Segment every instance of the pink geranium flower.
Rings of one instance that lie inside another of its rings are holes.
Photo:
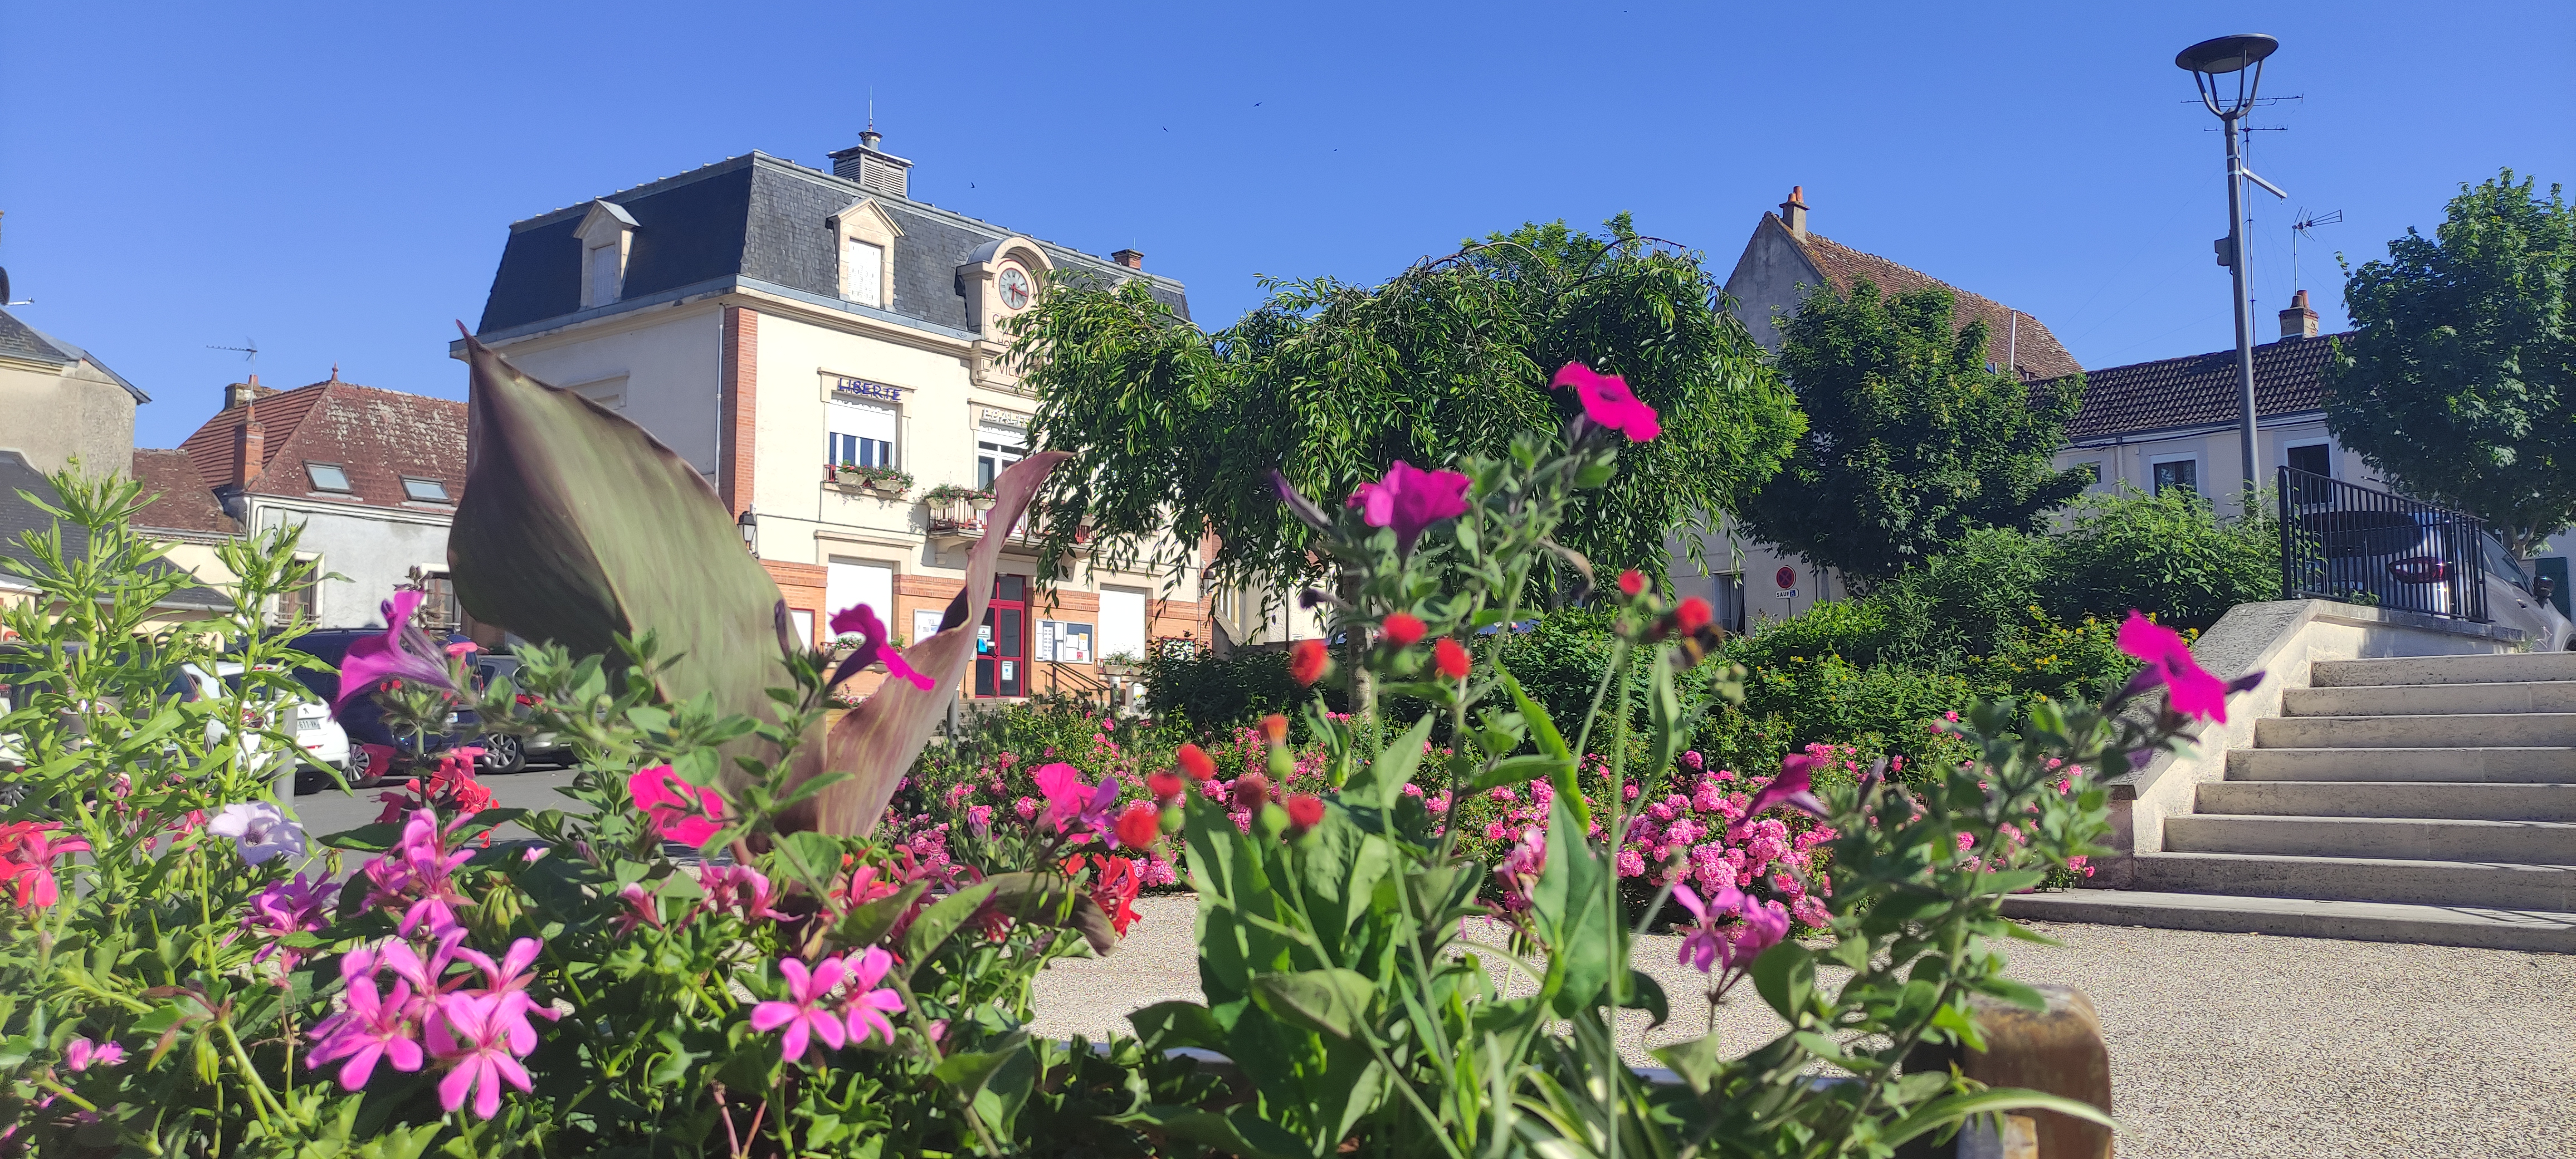
[[[348,979],[344,1009],[315,1026],[308,1034],[318,1043],[306,1063],[315,1070],[332,1061],[345,1060],[338,1077],[345,1091],[362,1090],[379,1060],[390,1062],[396,1071],[411,1072],[421,1069],[423,1058],[413,1014],[413,991],[407,982],[397,981],[390,995],[380,995],[371,971]]]
[[[2122,652],[2145,663],[2150,678],[2167,686],[2169,706],[2185,716],[2225,723],[2225,703],[2229,685],[2200,668],[2179,633],[2152,622],[2134,608],[2118,632],[2118,646]]]
[[[755,1006],[749,1019],[753,1030],[765,1033],[785,1028],[781,1041],[782,1059],[800,1059],[807,1050],[809,1035],[820,1038],[830,1048],[839,1049],[848,1041],[844,1019],[823,1005],[846,975],[845,963],[838,957],[828,957],[810,969],[801,960],[790,958],[779,960],[778,969],[787,986],[788,999],[763,1001]]]
[[[717,820],[725,814],[725,800],[715,789],[693,786],[677,777],[668,764],[643,768],[630,776],[628,788],[636,806],[645,812],[658,837],[693,847],[702,845],[721,828]]]
[[[1659,417],[1654,409],[1636,398],[1622,377],[1600,375],[1579,362],[1568,362],[1551,381],[1551,387],[1571,387],[1591,421],[1623,433],[1630,441],[1639,443],[1653,440],[1661,434]]]
[[[388,680],[407,681],[455,693],[446,652],[412,621],[424,594],[417,590],[403,589],[379,606],[388,626],[382,635],[361,638],[349,646],[341,666],[341,683],[333,702],[333,713],[339,714],[348,702]]]
[[[894,1043],[894,1029],[886,1015],[905,1009],[900,995],[893,988],[877,986],[892,964],[892,956],[883,947],[872,947],[850,964],[850,996],[845,1016],[847,1033],[851,1042],[864,1043],[873,1034],[880,1035],[889,1046]]]
[[[505,998],[490,994],[453,994],[439,1001],[429,1034],[431,1051],[452,1068],[438,1085],[442,1108],[451,1113],[462,1107],[469,1093],[474,1096],[474,1114],[488,1121],[497,1114],[504,1083],[525,1093],[532,1089],[531,1077],[520,1062],[512,1024],[503,1013]]]
[[[13,889],[17,906],[23,909],[47,908],[59,901],[59,885],[52,869],[52,862],[62,854],[90,850],[89,842],[79,837],[56,838],[53,833],[62,827],[57,822],[15,822],[0,826],[0,884]]]
[[[253,959],[259,963],[278,955],[289,970],[301,959],[301,951],[279,945],[276,940],[296,933],[317,931],[327,924],[327,908],[337,893],[336,885],[327,879],[309,880],[301,872],[290,880],[273,882],[251,898],[241,923],[242,930],[270,940]]]
[[[1466,495],[1473,481],[1460,472],[1443,470],[1423,471],[1397,459],[1379,482],[1361,484],[1347,500],[1347,506],[1362,510],[1364,520],[1369,526],[1394,528],[1400,549],[1409,551],[1422,532],[1435,522],[1464,515],[1468,506]]]
[[[908,680],[918,689],[929,690],[934,682],[932,678],[913,669],[898,650],[888,645],[889,631],[867,604],[858,604],[835,613],[828,624],[836,635],[856,634],[862,637],[860,643],[836,668],[828,684],[834,685],[880,660],[886,664],[890,678]]]
[[[84,1037],[74,1039],[65,1046],[64,1057],[66,1068],[74,1072],[82,1072],[93,1066],[115,1066],[127,1058],[124,1048],[112,1040],[94,1042]]]
[[[535,1049],[538,1035],[526,1017],[532,1013],[555,1021],[561,1014],[549,1006],[539,1006],[525,992],[533,979],[529,969],[543,948],[537,939],[524,937],[516,939],[499,962],[477,951],[459,948],[456,955],[479,969],[487,986],[481,993],[498,1000],[486,1017],[496,1022],[507,1037],[511,1051],[522,1056]]]

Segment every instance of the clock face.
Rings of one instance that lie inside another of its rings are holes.
[[[1019,268],[1005,266],[997,276],[997,287],[1001,302],[1008,310],[1019,310],[1027,305],[1032,295],[1032,287],[1028,276]]]

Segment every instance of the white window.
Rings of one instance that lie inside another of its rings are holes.
[[[988,491],[992,489],[999,474],[1025,456],[1025,432],[990,426],[979,427],[977,467],[977,487]]]
[[[827,402],[827,461],[836,465],[893,468],[897,465],[896,436],[899,415],[895,408],[865,403],[836,401]]]
[[[826,604],[830,615],[860,604],[869,606],[881,622],[893,627],[893,585],[894,569],[891,565],[832,556],[827,563]]]
[[[588,280],[592,296],[587,306],[605,305],[619,300],[622,271],[621,245],[612,243],[590,247],[588,252],[589,274]]]
[[[860,304],[875,307],[883,307],[882,281],[884,249],[881,245],[851,237],[844,240],[843,259],[848,299]]]
[[[1147,637],[1147,593],[1140,589],[1103,586],[1099,594],[1098,650],[1100,656],[1123,655],[1141,659],[1145,653]]]
[[[443,483],[437,480],[403,477],[402,481],[407,498],[412,501],[443,504],[451,501]]]
[[[314,490],[347,493],[353,490],[342,467],[337,465],[307,462],[305,465]]]
[[[792,629],[796,636],[808,646],[812,646],[815,640],[814,629],[815,613],[807,609],[790,609]]]

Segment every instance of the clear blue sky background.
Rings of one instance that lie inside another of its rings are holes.
[[[88,348],[155,396],[137,420],[139,444],[172,446],[211,413],[242,359],[207,347],[257,338],[263,381],[291,387],[340,372],[364,384],[461,397],[463,369],[444,355],[454,319],[477,319],[509,222],[757,148],[810,165],[854,141],[871,87],[887,148],[914,159],[919,198],[1093,253],[1129,247],[1188,286],[1200,323],[1221,326],[1258,301],[1257,275],[1378,279],[1466,237],[1538,218],[1591,224],[1626,209],[1644,231],[1699,247],[1722,278],[1760,214],[1802,183],[1819,232],[2035,313],[2091,368],[2229,346],[2226,279],[2208,244],[2225,229],[2219,139],[2171,56],[2186,43],[2230,31],[2266,31],[2283,39],[2264,91],[2305,97],[2262,113],[2253,163],[2295,199],[2258,198],[2258,291],[2266,338],[2288,294],[2291,210],[2346,211],[2299,259],[2328,326],[2342,323],[2334,252],[2370,258],[2410,225],[2430,227],[2457,186],[2507,167],[2576,184],[2576,4],[1663,4],[865,4],[67,4],[6,0],[0,6],[0,254],[30,323]]]

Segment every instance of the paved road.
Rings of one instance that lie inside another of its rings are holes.
[[[2011,945],[2015,977],[2076,986],[2096,1003],[2112,1051],[2115,1107],[2123,1159],[2273,1159],[2278,1156],[2512,1159],[2576,1155],[2576,956],[2101,926],[2039,924],[2064,946]],[[1062,963],[1039,978],[1039,1030],[1050,1035],[1129,1033],[1124,1013],[1162,1000],[1198,998],[1190,898],[1168,897],[1141,901],[1142,920],[1110,959]],[[1642,1018],[1627,1037],[1632,1059],[1643,1062],[1642,1047],[1694,1036],[1710,1024],[1696,976],[1674,965],[1677,939],[1656,937],[1638,948],[1638,966],[1656,975],[1672,998],[1673,1022],[1641,1039]],[[1738,1053],[1778,1033],[1778,1020],[1747,992],[1717,1009],[1717,1033]]]
[[[374,821],[383,808],[377,797],[386,789],[360,790],[349,794],[335,787],[322,792],[296,797],[295,810],[306,831],[317,836],[343,831]],[[581,807],[556,791],[573,783],[571,769],[533,768],[519,773],[484,777],[481,782],[494,793],[498,806],[533,809],[556,808],[568,809]],[[534,836],[514,825],[495,831],[504,838]]]

